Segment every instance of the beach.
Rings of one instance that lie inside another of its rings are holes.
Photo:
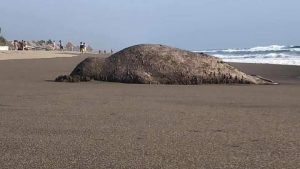
[[[69,57],[73,57],[78,55],[78,52],[70,52],[52,51],[0,51],[0,60],[12,60],[27,59],[31,59],[54,58]]]
[[[0,53],[0,165],[2,169],[23,168],[149,168],[198,168],[283,168],[296,169],[300,167],[300,66],[293,66],[237,63],[230,64],[249,74],[257,74],[281,84],[278,85],[197,85],[191,86],[126,84],[94,81],[77,83],[57,83],[52,81],[59,75],[69,74],[78,63],[88,56],[107,57],[102,55],[83,55],[63,53],[24,51],[16,53]]]

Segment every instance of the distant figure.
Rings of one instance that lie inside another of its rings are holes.
[[[23,43],[23,50],[28,50],[27,42],[25,40]]]
[[[99,54],[103,53],[101,52],[103,51],[99,50]]]
[[[111,48],[111,54],[113,54],[113,50]]]
[[[63,41],[59,40],[59,47],[61,51],[63,51],[63,47],[62,42]]]
[[[14,49],[14,50],[18,50],[18,41],[16,40],[15,39],[13,43]]]
[[[83,52],[84,48],[83,42],[80,42],[80,52],[83,53],[84,51]]]
[[[18,50],[24,50],[24,40],[20,41],[19,40]]]
[[[21,50],[21,42],[19,41],[17,41],[17,48],[18,46],[17,50]]]
[[[86,43],[83,43],[83,51],[86,52],[87,50]]]
[[[53,50],[56,50],[56,44],[54,40],[53,43]]]
[[[104,54],[106,54],[106,50],[104,50]]]

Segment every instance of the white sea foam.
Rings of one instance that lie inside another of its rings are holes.
[[[196,52],[210,53],[219,52],[227,52],[231,53],[236,52],[260,52],[275,51],[288,50],[289,47],[280,45],[271,45],[269,46],[260,46],[251,48],[237,49],[229,49],[215,50],[217,49],[211,50],[207,50],[193,51]],[[297,51],[297,48],[296,49]]]
[[[300,59],[294,58],[278,59],[271,58],[263,59],[254,59],[248,58],[246,59],[222,59],[226,62],[230,62],[247,63],[257,63],[268,64],[272,64],[289,65],[296,65],[300,66]]]
[[[272,46],[258,47],[251,48],[248,50],[252,52],[263,51],[277,51],[282,50],[286,48],[286,46],[274,45],[270,45]]]
[[[300,65],[300,57],[298,57],[291,55],[286,54],[268,53],[270,54],[262,55],[264,54],[258,55],[254,55],[256,56],[250,55],[244,55],[240,56],[234,55],[213,55],[222,59],[227,62],[232,62],[251,63],[264,63],[273,64],[292,65]]]
[[[214,49],[212,50],[195,50],[191,52],[198,53],[215,53],[223,51],[223,48],[222,50],[220,49],[221,50]],[[227,50],[227,49],[226,48],[226,50]]]
[[[298,58],[293,55],[281,53],[270,53],[266,54],[252,54],[236,55],[228,55],[216,54],[212,55],[220,58],[228,59],[226,58],[233,58],[231,59],[238,58],[242,59],[245,58],[243,59],[250,58],[262,58],[260,59],[265,58],[295,58],[293,57]]]
[[[273,45],[269,46],[264,46],[256,47],[245,49],[231,49],[215,50],[195,51],[197,52],[201,52],[221,58],[225,61],[232,62],[256,63],[282,64],[287,65],[300,65],[300,47],[298,46],[290,46],[276,45]]]
[[[296,52],[300,52],[300,48],[294,48],[289,50]]]

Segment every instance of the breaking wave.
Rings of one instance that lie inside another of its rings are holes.
[[[215,56],[221,58],[225,61],[230,62],[254,63],[280,64],[289,65],[300,65],[300,46],[288,46],[276,45],[273,45],[269,46],[262,46],[250,48],[238,49],[218,49],[210,50],[194,51],[200,53],[204,53]]]

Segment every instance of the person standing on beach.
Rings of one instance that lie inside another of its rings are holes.
[[[18,46],[17,50],[22,50],[22,45],[21,41],[16,42],[18,43],[17,47]]]
[[[20,43],[20,50],[24,50],[24,41],[23,39]]]
[[[87,49],[86,44],[87,43],[83,43],[83,49],[84,53],[85,53]]]
[[[54,40],[53,43],[53,50],[56,50],[56,45]]]
[[[23,50],[28,50],[27,46],[27,42],[25,40],[23,43]]]
[[[14,47],[14,50],[18,50],[18,41],[16,40],[15,39],[13,43]]]
[[[84,47],[83,42],[80,42],[80,53],[83,53],[83,49]]]
[[[63,47],[62,42],[63,41],[59,40],[59,47],[61,51],[63,51]]]

